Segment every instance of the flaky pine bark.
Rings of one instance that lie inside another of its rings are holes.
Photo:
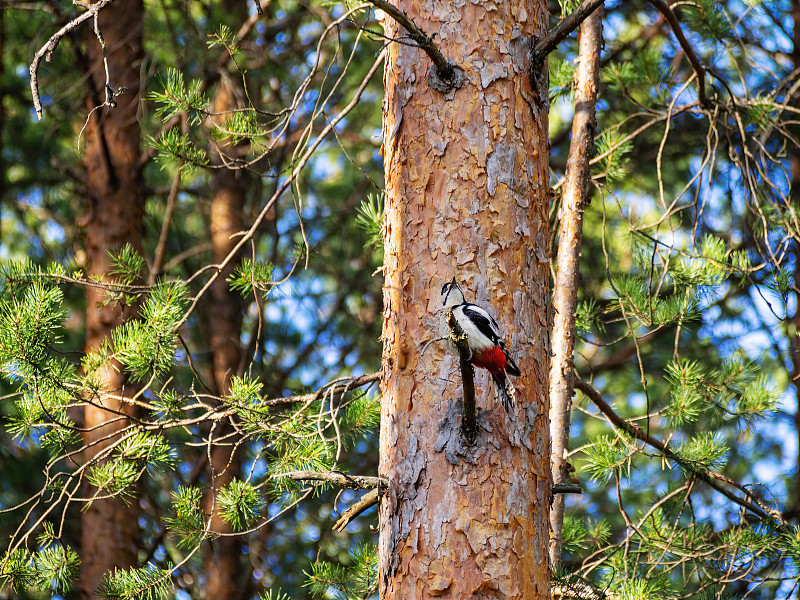
[[[412,45],[390,44],[385,73],[384,138],[386,209],[381,452],[379,474],[391,482],[380,507],[379,580],[381,599],[470,598],[549,598],[548,515],[551,479],[547,420],[549,351],[547,324],[549,264],[548,205],[547,85],[546,64],[532,73],[536,89],[532,89],[529,53],[532,37],[543,32],[548,18],[546,3],[540,0],[469,3],[446,1],[431,4],[410,0],[397,3],[435,41],[444,54],[465,71],[463,87],[443,93],[432,89],[427,73],[431,61]],[[477,373],[478,436],[471,446],[460,435],[461,386],[456,357],[446,355],[441,341],[420,355],[422,342],[438,335],[441,285],[455,275],[470,300],[486,305],[499,322],[523,375],[514,380],[518,403],[509,417],[494,396],[486,371]],[[399,39],[405,33],[388,17],[384,25],[388,39]]]
[[[596,124],[595,114],[602,33],[602,8],[598,8],[580,26],[578,64],[575,76],[575,109],[570,146],[560,210],[559,238],[556,262],[556,278],[553,295],[554,319],[551,339],[553,352],[550,374],[550,426],[553,479],[555,483],[564,483],[567,479],[567,453],[573,392],[573,365],[575,338],[575,322],[584,205],[590,179],[589,161],[594,143]],[[551,536],[550,541],[550,557],[553,568],[560,563],[564,504],[564,496],[560,494],[554,498],[550,513]]]
[[[230,289],[228,279],[236,265],[235,261],[231,261],[214,283],[211,290],[211,305],[209,313],[210,335],[214,379],[218,395],[227,395],[230,391],[231,377],[237,373],[241,355],[240,343],[243,305],[241,296]],[[212,181],[214,196],[212,201],[210,225],[214,262],[219,265],[232,251],[238,240],[235,235],[244,229],[243,216],[246,182],[243,172],[223,168],[215,172]],[[206,584],[205,597],[211,599],[240,597],[239,585],[240,575],[241,544],[238,537],[223,536],[214,540],[205,559]],[[214,474],[212,494],[227,484],[239,473],[240,458],[232,453],[233,446],[230,438],[223,444],[213,445],[211,452],[211,468]],[[216,91],[212,108],[217,115],[214,119],[220,124],[224,123],[231,111],[242,106],[237,99],[237,87],[232,79],[223,73]],[[208,495],[206,507],[207,513],[212,514],[211,531],[231,534],[232,530],[221,518],[218,505],[212,510],[212,496]],[[231,432],[230,428],[216,427],[215,436],[220,437]],[[224,147],[226,153],[235,152],[236,148]]]
[[[100,27],[107,49],[110,82],[115,89],[126,87],[128,92],[117,97],[117,107],[94,110],[87,126],[85,159],[89,192],[86,243],[89,276],[109,280],[107,250],[118,250],[127,243],[140,250],[145,193],[140,171],[140,130],[137,113],[140,99],[139,73],[142,54],[142,26],[143,8],[141,0],[117,0],[100,12]],[[81,554],[80,597],[85,600],[96,597],[95,591],[104,573],[136,564],[139,532],[137,505],[112,499],[95,501],[81,516]],[[101,391],[84,410],[85,427],[84,442],[92,445],[87,453],[88,460],[115,439],[97,441],[128,425],[114,414],[120,411],[132,413],[131,407],[110,396],[131,395],[132,390],[118,364],[108,364],[98,372]],[[98,348],[110,336],[110,332],[133,314],[134,310],[116,303],[106,303],[106,294],[101,288],[87,287],[87,350]],[[94,35],[88,33],[88,49],[91,71],[90,93],[86,101],[87,113],[104,102],[106,79],[103,63],[103,51]]]

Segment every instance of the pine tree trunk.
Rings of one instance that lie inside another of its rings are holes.
[[[397,3],[465,73],[464,87],[444,94],[431,88],[427,74],[430,61],[414,45],[392,44],[385,72],[384,137],[386,209],[381,448],[380,474],[391,481],[380,508],[380,595],[381,599],[470,598],[549,598],[548,519],[551,486],[548,419],[548,333],[549,279],[547,93],[546,64],[534,69],[535,89],[531,89],[530,38],[546,30],[548,15],[544,1],[485,3],[437,2],[434,14],[409,0]],[[422,343],[438,335],[441,286],[455,275],[469,300],[490,307],[523,374],[514,380],[517,400],[510,417],[495,399],[487,373],[479,369],[475,379],[479,429],[476,442],[469,446],[460,436],[461,383],[456,358],[445,354],[441,341],[420,355]],[[406,34],[389,18],[384,25],[389,40]]]
[[[568,480],[567,457],[573,392],[573,364],[575,340],[575,317],[577,306],[577,290],[580,277],[579,265],[580,261],[584,204],[591,176],[589,164],[594,144],[596,125],[595,115],[602,34],[602,6],[587,17],[580,27],[578,65],[575,77],[575,111],[560,214],[556,282],[553,296],[554,318],[552,341],[553,355],[550,373],[550,422],[553,481],[559,484]],[[558,495],[554,498],[550,516],[551,529],[550,552],[551,563],[554,567],[561,562],[564,496]]]
[[[142,57],[142,28],[143,6],[141,0],[118,0],[100,12],[100,28],[107,48],[110,83],[115,90],[125,86],[128,92],[117,97],[117,108],[102,108],[94,111],[87,126],[85,159],[90,197],[86,235],[86,244],[89,275],[109,280],[107,250],[117,250],[128,243],[140,251],[145,193],[140,171],[140,128],[138,118],[140,95],[139,70]],[[112,499],[96,501],[82,514],[80,596],[84,599],[94,598],[96,589],[103,575],[114,568],[124,568],[136,564],[139,534],[137,504],[128,505]],[[112,411],[131,412],[131,407],[109,396],[131,395],[131,390],[118,364],[109,364],[100,373],[102,388],[98,397],[90,399],[95,405],[85,407],[85,443],[91,444],[126,426]],[[87,350],[96,348],[110,337],[110,331],[134,314],[134,309],[115,303],[104,304],[107,294],[101,289],[87,286]],[[91,69],[90,93],[86,102],[87,113],[104,102],[106,81],[102,49],[94,35],[88,32],[88,52]],[[113,438],[93,445],[87,453],[87,460],[112,442]]]
[[[224,395],[230,392],[231,377],[237,373],[241,355],[240,341],[243,305],[241,296],[230,289],[228,279],[235,265],[233,261],[215,282],[211,290],[210,325],[210,338],[214,377],[217,393]],[[223,168],[215,172],[212,182],[214,197],[212,201],[210,225],[214,262],[219,264],[226,258],[238,241],[233,235],[243,230],[243,210],[247,183],[243,172]],[[238,586],[240,572],[241,544],[239,537],[220,537],[214,541],[205,559],[206,584],[205,597],[209,599],[241,597]],[[216,494],[220,488],[227,485],[239,473],[240,457],[231,453],[233,440],[229,439],[224,444],[216,445],[211,450],[211,468],[214,474],[213,490]],[[224,113],[241,107],[236,98],[236,85],[224,73],[217,88],[212,109],[215,113]],[[231,533],[232,529],[222,520],[217,506],[212,517],[211,530],[220,533]],[[214,436],[220,437],[231,432],[230,428],[218,427]],[[217,121],[224,122],[228,115],[220,114]],[[211,498],[207,498],[207,512],[211,512]],[[224,151],[231,152],[235,149],[227,147]]]

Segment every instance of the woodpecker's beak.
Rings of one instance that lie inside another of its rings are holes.
[[[451,285],[457,285],[456,278],[455,276],[454,276],[451,281]]]

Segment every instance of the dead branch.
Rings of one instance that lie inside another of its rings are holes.
[[[57,32],[51,36],[47,42],[36,52],[29,68],[30,76],[30,84],[35,111],[38,119],[42,119],[43,111],[39,92],[38,75],[39,69],[42,59],[49,63],[52,58],[52,54],[63,37],[70,33],[85,21],[91,18],[95,18],[99,12],[114,0],[100,0],[100,2],[90,5],[84,13],[70,21]]]
[[[276,475],[276,477],[287,477],[296,481],[313,481],[329,483],[336,485],[344,489],[385,489],[388,485],[388,480],[385,478],[369,476],[351,475],[338,471],[323,472],[309,471],[294,471]]]
[[[552,494],[582,494],[583,490],[580,484],[572,483],[560,483],[552,485]]]
[[[336,522],[333,526],[333,531],[342,532],[352,520],[373,506],[379,503],[381,492],[381,488],[375,488],[363,496],[359,501],[348,508]]]
[[[345,393],[354,389],[379,380],[381,376],[381,372],[375,372],[352,379],[346,383],[332,383],[327,384],[315,392],[308,394],[287,397],[268,399],[263,402],[265,406],[271,407],[310,402],[316,401],[327,395],[333,395],[334,403],[338,397]]]

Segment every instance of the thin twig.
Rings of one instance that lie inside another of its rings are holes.
[[[180,159],[169,193],[161,230],[156,249],[152,267],[150,271],[149,284],[153,285],[157,277],[161,272],[165,254],[168,235],[174,209],[179,190],[184,164],[184,160]]]

